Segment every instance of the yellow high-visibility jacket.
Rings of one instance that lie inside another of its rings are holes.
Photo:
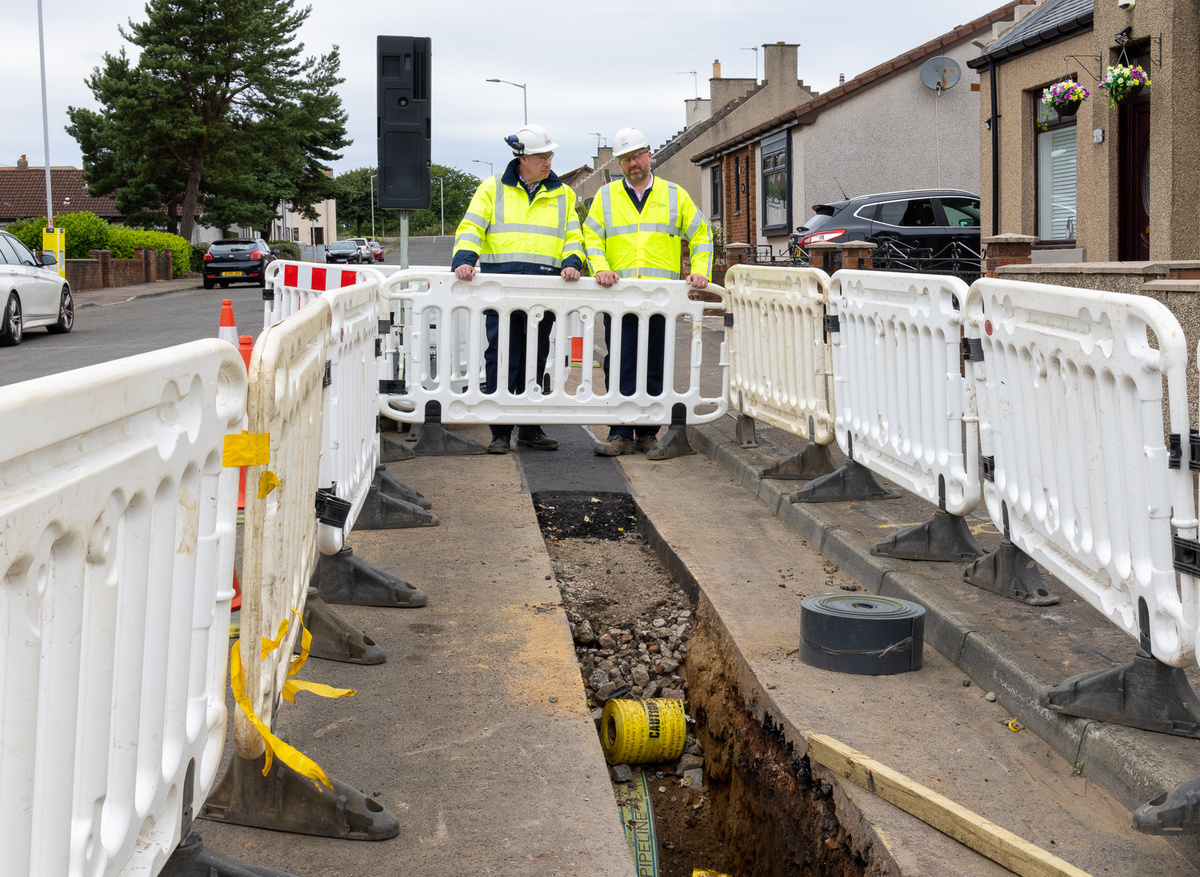
[[[577,215],[575,193],[552,172],[531,199],[518,178],[515,159],[504,172],[484,180],[477,189],[463,218],[456,231],[452,269],[478,260],[484,273],[540,274],[558,274],[565,266],[584,270],[582,237]]]
[[[690,272],[711,278],[713,251],[711,231],[702,214],[686,191],[675,184],[655,176],[641,213],[636,209],[623,181],[612,182],[602,187],[594,198],[583,229],[587,258],[593,275],[609,269],[622,278],[635,277],[669,279],[680,279],[682,240],[688,240],[691,261]]]

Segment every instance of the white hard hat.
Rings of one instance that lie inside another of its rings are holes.
[[[618,158],[642,149],[649,149],[650,145],[645,136],[637,129],[630,127],[619,129],[613,141],[613,156]]]
[[[555,151],[559,145],[553,142],[544,128],[536,124],[528,124],[519,129],[514,135],[510,135],[504,139],[516,156],[542,154]]]

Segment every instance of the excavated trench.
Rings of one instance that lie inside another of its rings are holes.
[[[672,577],[643,534],[646,528],[630,495],[615,493],[534,493],[533,501],[575,640],[583,684],[598,727],[603,705],[610,697],[683,697],[688,718],[688,735],[684,755],[677,761],[642,766],[649,781],[661,877],[692,877],[695,868],[740,877],[847,877],[866,874],[869,866],[839,823],[830,786],[811,776],[807,759],[795,755],[768,715],[758,722],[750,713],[731,657],[737,653],[702,596]],[[622,793],[622,768],[613,768],[615,795]],[[668,546],[657,547],[671,566]]]

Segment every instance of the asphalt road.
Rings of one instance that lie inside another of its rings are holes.
[[[257,336],[263,329],[262,289],[244,284],[223,289],[204,290],[197,276],[194,288],[180,289],[178,281],[162,285],[169,288],[158,290],[155,284],[128,288],[129,301],[110,301],[113,293],[121,294],[122,290],[107,290],[100,307],[88,300],[101,297],[85,292],[76,295],[76,322],[72,332],[64,336],[52,335],[40,329],[29,330],[20,346],[0,349],[0,386],[6,385],[218,335],[222,299],[232,300],[238,333]],[[417,237],[409,241],[409,265],[450,266],[453,236]],[[399,268],[402,254],[394,239],[387,239],[383,266]]]
[[[221,301],[226,298],[232,300],[238,333],[258,335],[263,327],[262,290],[252,285],[205,291],[196,278],[196,288],[157,295],[144,295],[130,300],[98,307],[78,306],[74,330],[66,335],[53,335],[39,329],[28,331],[19,347],[0,348],[0,385],[6,385],[180,344],[193,340],[217,336],[220,323]]]

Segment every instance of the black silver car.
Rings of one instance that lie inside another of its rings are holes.
[[[791,237],[791,249],[804,263],[812,263],[809,247],[815,243],[840,243],[861,240],[877,244],[873,261],[876,269],[956,274],[966,280],[974,280],[980,274],[980,204],[978,195],[959,189],[931,189],[872,194],[813,206],[814,214]],[[824,257],[814,257],[820,266]]]
[[[211,289],[216,285],[226,288],[231,283],[253,283],[261,287],[266,287],[266,267],[278,257],[279,249],[271,249],[262,239],[228,239],[213,242],[204,256],[203,271],[203,284],[205,289]]]
[[[358,245],[353,239],[332,242],[327,248],[325,262],[330,263],[352,263],[357,264],[363,261],[362,254]]]

